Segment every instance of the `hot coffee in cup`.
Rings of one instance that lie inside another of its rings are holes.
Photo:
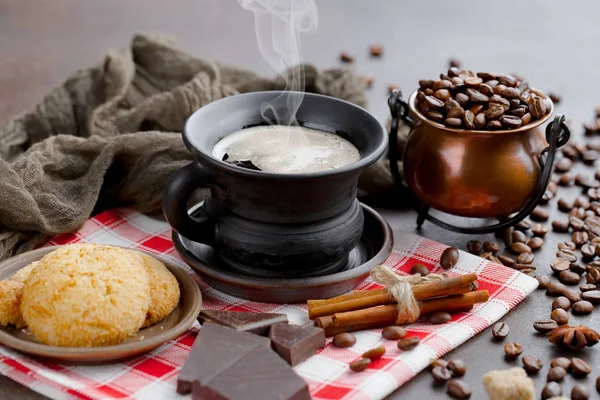
[[[314,129],[298,126],[269,125],[250,127],[231,134],[218,142],[213,149],[213,156],[229,163],[248,168],[274,173],[305,173],[322,171],[338,168],[355,162],[360,159],[360,152],[351,142],[336,134]]]

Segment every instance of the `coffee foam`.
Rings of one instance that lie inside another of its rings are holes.
[[[218,142],[213,149],[213,155],[221,161],[226,153],[228,156],[227,161],[250,161],[264,172],[291,174],[315,172],[338,168],[355,162],[361,159],[359,150],[347,140],[333,133],[297,126],[270,125],[253,127],[234,132]]]

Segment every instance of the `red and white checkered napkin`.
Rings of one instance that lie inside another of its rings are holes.
[[[400,352],[393,341],[382,340],[379,329],[356,333],[357,343],[350,349],[338,349],[330,345],[294,369],[308,382],[313,399],[381,399],[410,379],[429,364],[430,359],[440,357],[495,322],[537,287],[536,280],[506,267],[491,263],[473,255],[461,252],[459,263],[448,274],[453,275],[475,272],[479,275],[479,288],[489,290],[490,301],[476,306],[469,313],[454,314],[451,322],[440,325],[416,323],[407,328],[409,335],[421,337],[421,344],[411,351]],[[177,375],[189,352],[199,328],[197,322],[187,333],[148,354],[125,362],[99,366],[74,366],[50,364],[32,359],[0,345],[0,372],[30,388],[54,399],[101,399],[112,398],[153,399],[168,399],[185,398],[175,393]],[[117,245],[147,250],[192,272],[180,259],[174,249],[170,238],[171,230],[167,224],[129,209],[118,209],[103,213],[90,220],[77,232],[56,237],[47,245],[57,245],[78,242],[90,242]],[[396,232],[394,250],[385,264],[401,272],[409,271],[413,264],[422,263],[435,270],[439,269],[438,261],[445,245],[410,234]],[[287,305],[257,303],[234,298],[209,287],[197,278],[203,295],[203,307],[211,309],[286,313],[293,324],[309,324],[305,304]],[[363,352],[381,344],[385,345],[387,353],[361,373],[350,372],[347,365]],[[379,286],[367,280],[359,289],[372,289]]]

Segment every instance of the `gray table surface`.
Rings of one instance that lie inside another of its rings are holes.
[[[600,101],[600,25],[598,19],[600,4],[596,1],[563,2],[538,0],[532,1],[474,2],[465,0],[416,2],[373,0],[320,0],[319,6],[319,27],[316,35],[302,37],[304,60],[324,68],[339,65],[338,54],[344,49],[355,56],[354,68],[360,73],[374,75],[375,83],[369,94],[370,110],[383,121],[387,118],[387,84],[396,83],[407,93],[415,89],[419,79],[435,77],[446,68],[449,57],[458,57],[469,69],[522,73],[537,87],[560,94],[564,98],[558,109],[572,121],[576,138],[580,136],[580,124],[593,116],[593,109]],[[13,115],[33,106],[42,95],[76,69],[98,62],[107,49],[123,46],[138,32],[167,33],[178,39],[183,49],[195,55],[245,67],[264,74],[273,74],[261,56],[255,42],[253,17],[232,0],[127,0],[80,1],[76,0],[0,0],[0,123],[4,123]],[[538,394],[542,389],[550,358],[562,353],[532,330],[532,320],[549,316],[551,299],[539,291],[530,296],[503,319],[512,327],[509,339],[524,344],[526,354],[536,355],[545,361],[545,367],[535,379]],[[503,361],[503,343],[492,342],[490,331],[486,330],[446,356],[467,361],[468,371],[464,380],[473,386],[473,399],[486,398],[480,377],[488,370],[509,368],[520,363]],[[395,209],[379,209],[393,228],[413,232],[444,243],[464,248],[469,236],[450,233],[426,223],[422,230],[415,231],[415,212]],[[433,387],[429,373],[422,373],[391,395],[390,399],[448,398],[442,389]],[[4,377],[0,377],[0,399],[38,399],[43,397]],[[537,269],[548,272],[558,242],[567,238],[567,234],[550,234],[545,246],[536,256]],[[600,356],[596,347],[580,354],[594,366],[594,372],[583,381],[591,390],[600,370]],[[370,59],[367,46],[377,43],[384,45],[385,53],[381,59]],[[600,329],[600,319],[593,315],[571,319]],[[563,384],[567,395],[575,381],[569,376]],[[573,188],[561,192],[572,199],[578,194],[577,189]],[[551,204],[552,215],[558,213]],[[492,239],[491,234],[479,239]]]

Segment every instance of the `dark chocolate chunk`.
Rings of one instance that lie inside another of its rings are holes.
[[[212,377],[207,382],[194,381],[192,395],[193,400],[211,399],[248,400],[252,399],[269,400],[311,400],[307,383],[283,360],[277,356],[275,352],[263,346],[257,346],[245,354],[237,361],[226,369]]]
[[[204,310],[199,313],[198,320],[202,323],[209,322],[230,327],[239,331],[246,331],[260,335],[267,336],[271,326],[277,323],[288,323],[287,316],[284,314],[249,312],[222,311],[212,310]]]
[[[326,342],[324,329],[312,326],[303,326],[284,323],[272,325],[269,335],[272,347],[278,354],[293,367],[315,354],[317,350],[325,346]]]
[[[177,386],[177,392],[181,394],[189,393],[192,389],[192,383],[197,379],[202,385],[212,377],[236,362],[247,352],[257,346],[270,348],[270,339],[245,332],[240,332],[230,328],[210,323],[205,323],[200,331],[194,343],[190,353],[178,377]]]

